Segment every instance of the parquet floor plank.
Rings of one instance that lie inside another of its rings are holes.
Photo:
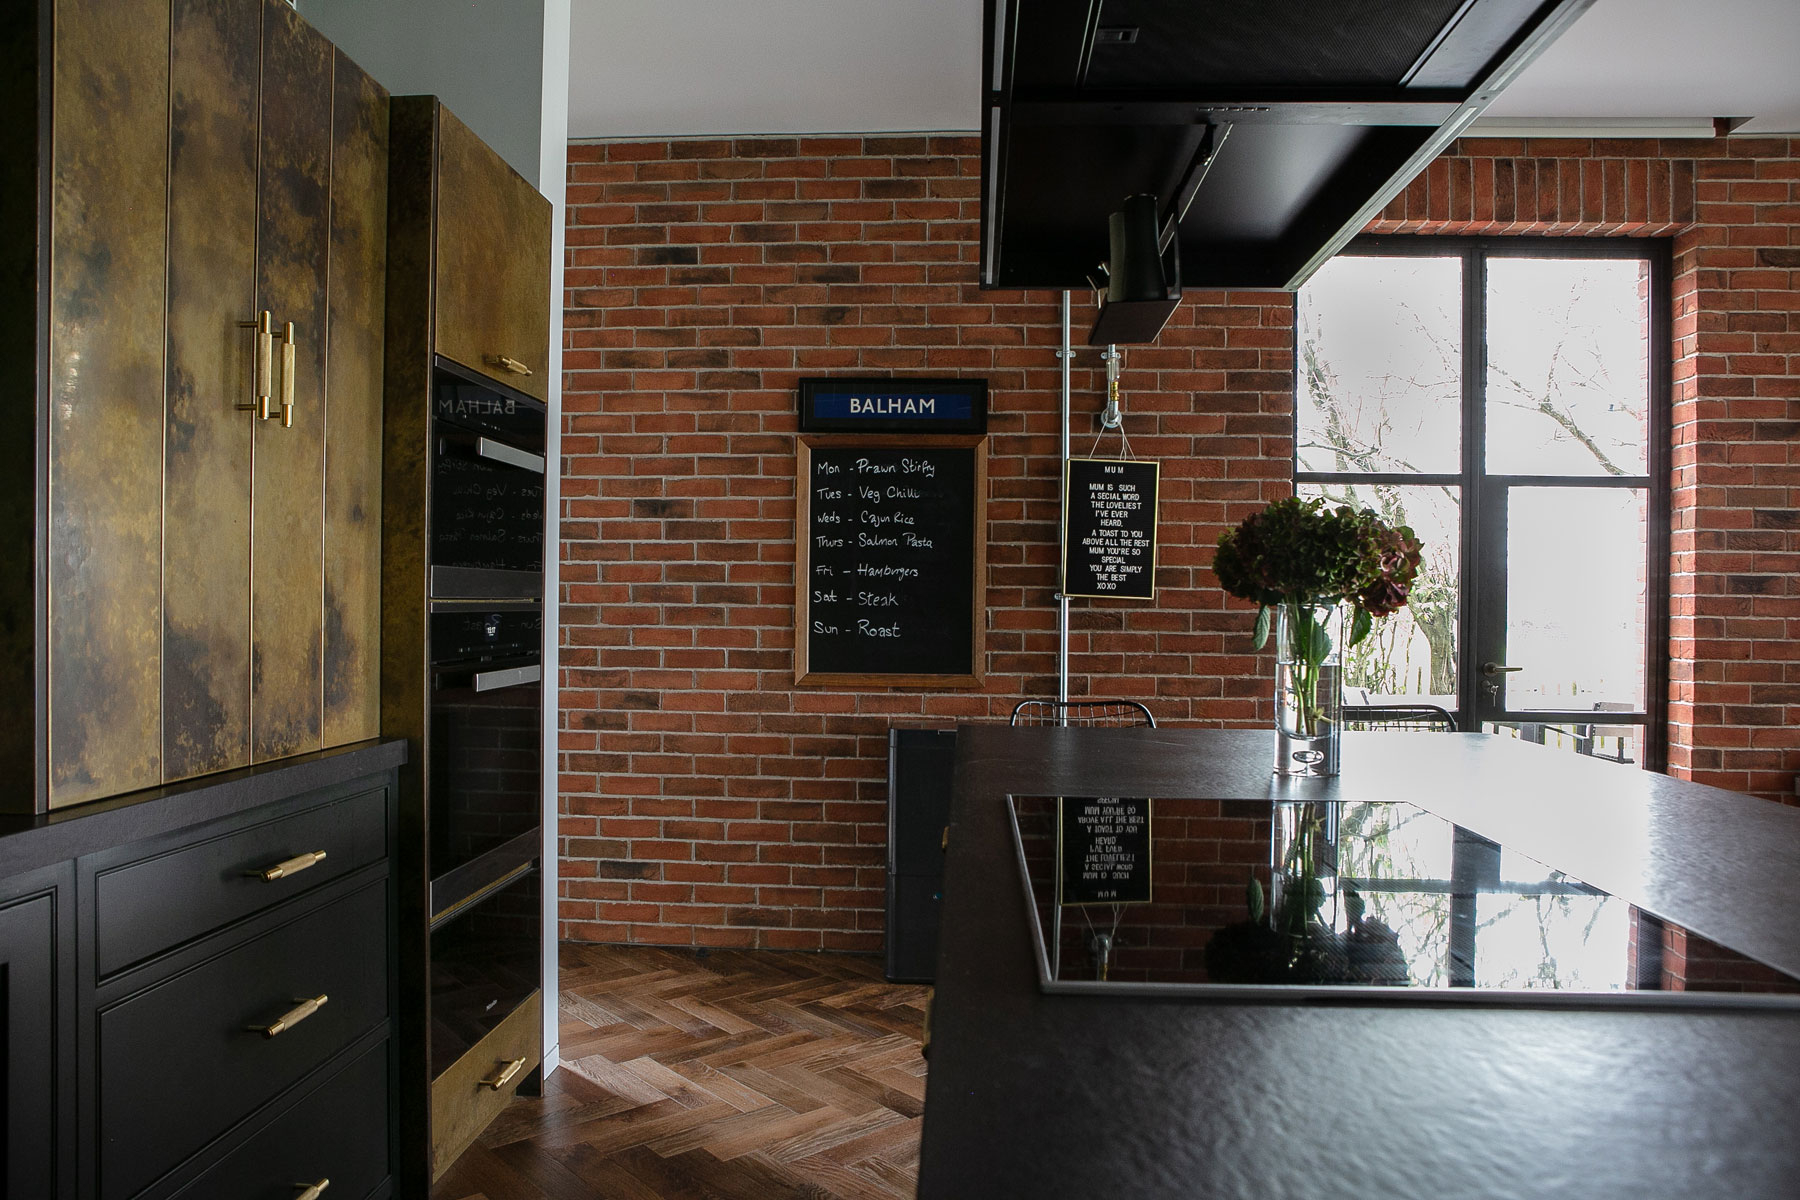
[[[924,1068],[918,1046],[928,989],[884,982],[879,961],[851,956],[566,944],[561,949],[561,1034],[564,1069],[551,1076],[545,1097],[516,1099],[433,1190],[432,1200],[883,1200],[911,1196],[915,1188]]]

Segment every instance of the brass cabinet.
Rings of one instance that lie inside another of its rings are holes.
[[[428,847],[446,827],[445,731],[434,727],[431,621],[491,609],[542,611],[542,572],[474,571],[471,575],[517,575],[527,590],[469,593],[435,588],[431,549],[435,452],[447,453],[454,436],[437,424],[473,390],[510,416],[542,416],[548,387],[551,204],[432,97],[395,97],[391,103],[382,562],[382,736],[407,738],[416,750],[401,774],[401,832],[396,854],[399,895],[401,1189],[422,1195],[516,1091],[535,1089],[541,1077],[541,924],[519,934],[518,914],[541,914],[541,830],[527,830],[448,876],[433,866]],[[505,450],[514,467],[534,455]]]
[[[436,352],[464,366],[479,370],[540,401],[547,401],[551,231],[548,201],[446,108],[436,105],[437,172],[440,179],[454,182],[437,190],[434,286]]]
[[[0,563],[12,567],[0,593],[0,684],[36,697],[36,727],[0,734],[0,759],[16,782],[0,808],[54,808],[372,737],[379,731],[379,468],[387,155],[386,93],[280,0],[44,0],[0,21],[0,41],[32,86],[5,85],[38,121],[14,118],[0,186],[0,312],[34,334],[34,346],[0,368],[37,397],[37,422],[0,477]]]

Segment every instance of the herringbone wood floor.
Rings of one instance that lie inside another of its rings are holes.
[[[562,1069],[553,1075],[544,1098],[516,1100],[433,1188],[433,1200],[684,1200],[688,1198],[907,1198],[914,1194],[925,1069],[919,1047],[926,988],[886,984],[877,959],[799,953],[677,950],[567,943],[562,948]]]

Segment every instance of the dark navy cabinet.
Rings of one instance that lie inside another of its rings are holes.
[[[0,1144],[0,1191],[7,1197],[63,1198],[74,1195],[74,1023],[68,1010],[73,998],[72,872],[69,864],[61,864],[0,881],[0,1027],[4,1033],[4,1082],[0,1089],[0,1111],[4,1112],[4,1140]]]
[[[397,827],[396,781],[406,744],[389,741],[315,754],[293,765],[249,770],[91,806],[75,814],[0,822],[0,1010],[4,1039],[2,1196],[37,1200],[162,1200],[166,1197],[291,1197],[316,1184],[364,1200],[392,1195],[395,1158],[393,1005],[397,899],[390,864]]]

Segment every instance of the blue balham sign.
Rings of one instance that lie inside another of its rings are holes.
[[[808,432],[985,434],[987,407],[985,379],[902,378],[801,379],[799,390],[799,429]]]

